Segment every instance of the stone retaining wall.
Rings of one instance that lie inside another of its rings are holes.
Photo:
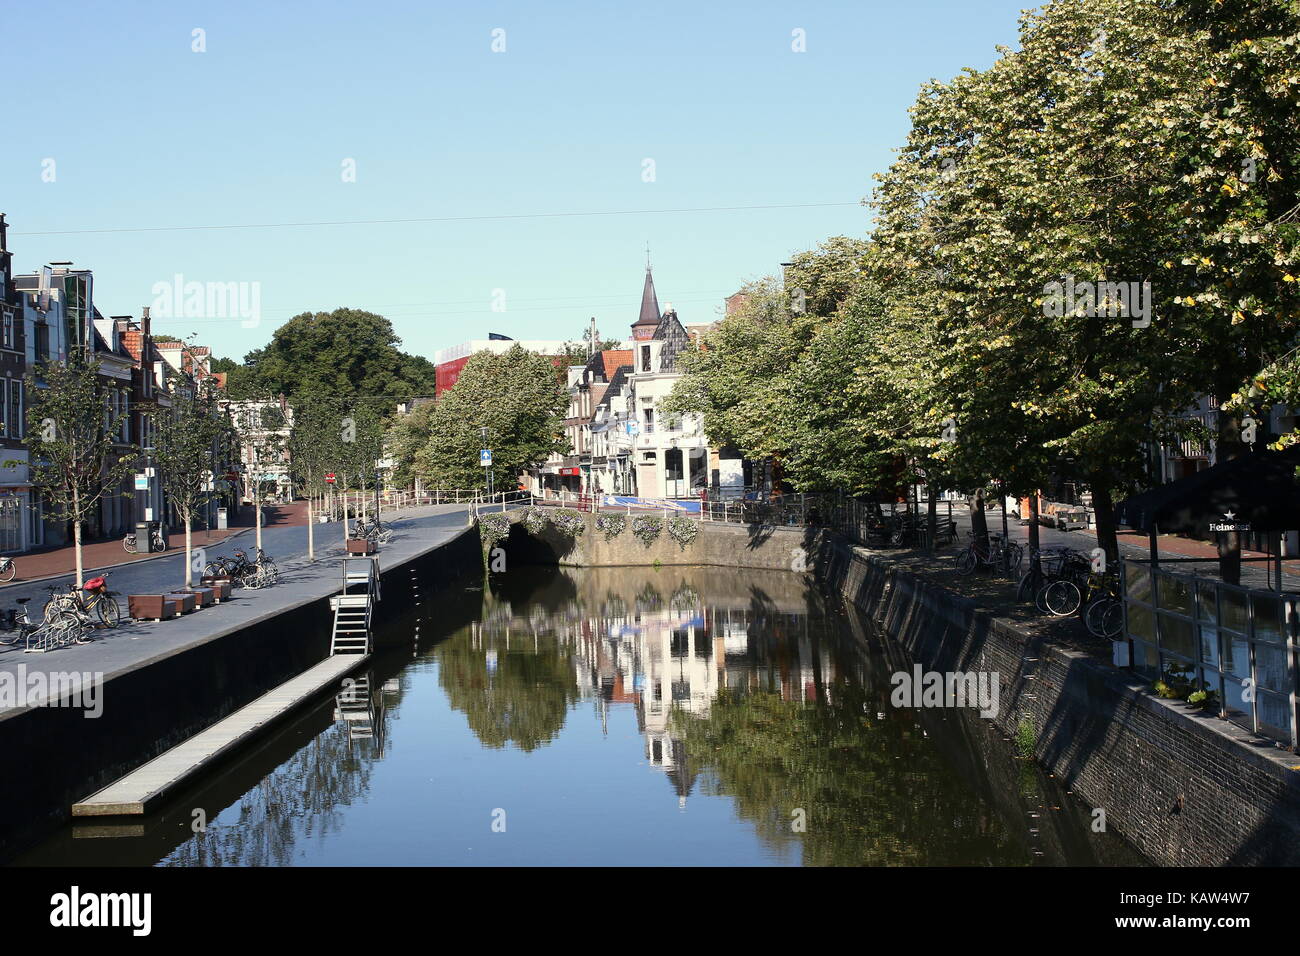
[[[1051,646],[978,608],[972,600],[938,586],[876,554],[827,536],[816,554],[817,571],[929,671],[996,671],[1000,685],[1000,711],[994,722],[1010,736],[1026,721],[1033,729],[1036,758],[1093,807],[1104,810],[1107,828],[1119,832],[1153,862],[1164,865],[1275,865],[1300,863],[1300,772],[1300,758],[1259,741],[1225,721],[1200,714],[1185,704],[1157,699],[1130,675],[1080,654]]]

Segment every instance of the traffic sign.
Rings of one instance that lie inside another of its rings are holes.
[[[149,489],[149,478],[147,474],[137,473],[135,476],[135,488],[145,490]]]
[[[491,449],[482,449],[480,453],[480,463],[482,467],[490,467],[492,464],[492,453]]]
[[[335,473],[327,473],[325,476],[326,483],[332,484],[336,484],[336,477]]]

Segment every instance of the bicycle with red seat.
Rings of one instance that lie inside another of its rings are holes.
[[[115,628],[121,623],[122,615],[116,593],[109,590],[107,581],[109,572],[105,572],[99,576],[89,579],[80,588],[71,583],[66,590],[51,589],[52,593],[44,608],[44,616],[47,621],[60,610],[74,612],[88,624],[94,625],[96,619],[105,627]]]

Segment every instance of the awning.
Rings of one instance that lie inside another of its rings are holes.
[[[1300,447],[1292,447],[1279,452],[1264,451],[1229,459],[1187,477],[1126,499],[1116,505],[1117,522],[1137,530],[1195,534],[1203,538],[1220,532],[1283,531],[1300,530],[1300,482],[1295,475],[1300,464]]]

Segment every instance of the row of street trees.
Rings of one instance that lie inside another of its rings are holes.
[[[72,350],[65,363],[45,363],[27,378],[27,433],[33,479],[59,519],[71,523],[78,587],[84,582],[83,527],[107,496],[119,494],[121,485],[131,473],[142,469],[147,455],[163,481],[165,501],[185,528],[186,586],[193,584],[192,527],[201,510],[222,488],[219,472],[229,464],[235,433],[228,416],[221,412],[211,380],[170,375],[161,394],[166,397],[138,409],[152,423],[145,448],[122,437],[130,434],[126,412],[112,402],[109,384],[85,350]]]
[[[754,455],[777,455],[796,487],[864,491],[923,476],[928,486],[977,490],[998,482],[1012,494],[1028,494],[1063,472],[1087,481],[1097,510],[1099,544],[1116,557],[1113,501],[1147,479],[1148,449],[1194,428],[1180,416],[1200,395],[1212,394],[1226,405],[1217,439],[1221,457],[1241,452],[1241,416],[1300,391],[1294,351],[1300,326],[1300,125],[1300,10],[1283,0],[1058,0],[1022,16],[1020,49],[1003,49],[993,66],[925,85],[911,111],[913,130],[871,200],[877,219],[869,240],[834,239],[793,259],[783,289],[772,280],[753,285],[746,303],[684,361],[689,372],[670,401],[675,409],[703,412],[707,433]]]

